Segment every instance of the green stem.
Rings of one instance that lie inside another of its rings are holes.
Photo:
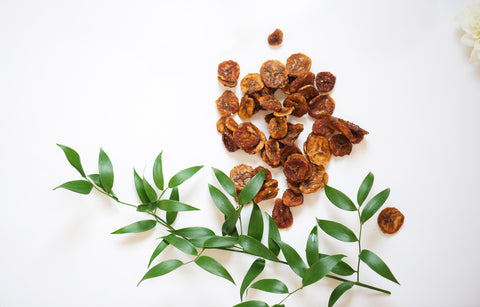
[[[358,251],[359,255],[358,258],[356,274],[357,276],[356,282],[359,283],[360,277],[360,270],[359,272],[360,266],[360,254],[362,250],[361,245],[362,229],[363,225],[360,218],[361,217],[359,208],[358,207],[357,212],[359,217],[360,225],[359,229],[358,246]]]
[[[304,288],[302,287],[304,286],[300,287],[289,293],[288,294],[287,296],[278,303],[280,305],[281,304],[292,295],[298,291]]]

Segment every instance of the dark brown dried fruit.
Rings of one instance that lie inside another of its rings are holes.
[[[253,168],[250,166],[245,164],[241,164],[232,168],[230,172],[230,178],[233,182],[237,191],[238,194],[250,179],[254,176],[253,173]]]
[[[268,36],[268,44],[272,46],[275,46],[280,45],[283,41],[283,33],[280,29],[276,29],[275,31]]]
[[[245,120],[251,117],[255,112],[255,102],[253,98],[247,95],[244,95],[240,101],[239,109],[238,114],[241,119]]]
[[[225,147],[229,152],[233,152],[239,149],[239,148],[235,142],[234,140],[233,133],[233,132],[228,129],[224,129],[224,130],[222,133],[222,140]]]
[[[324,186],[328,181],[328,175],[325,171],[325,169],[323,165],[312,165],[312,169],[313,169],[311,176],[306,179],[306,180],[299,184],[299,189],[302,193],[309,194],[317,192],[320,189],[324,187]]]
[[[291,226],[293,222],[293,217],[291,211],[289,207],[285,206],[282,200],[282,199],[277,198],[275,201],[274,207],[272,211],[272,217],[276,224],[278,228],[287,228]]]
[[[277,140],[270,138],[272,139],[267,140],[261,154],[262,160],[270,166],[273,167],[278,167],[281,163],[281,153],[280,144]]]
[[[342,133],[354,144],[357,144],[361,142],[366,134],[370,133],[369,132],[352,123],[339,118],[333,117],[332,115],[331,120],[331,124],[333,128]]]
[[[257,203],[261,202],[261,201],[270,199],[275,198],[278,194],[279,189],[278,186],[278,181],[274,179],[269,179],[271,180],[265,181],[260,190],[254,198],[254,201]]]
[[[265,95],[261,96],[256,93],[252,94],[258,102],[262,109],[272,111],[277,111],[281,109],[282,105],[280,101],[276,99],[273,95]]]
[[[308,112],[311,117],[319,119],[322,115],[332,115],[334,111],[335,107],[335,101],[327,94],[322,94],[324,95],[319,95],[310,100],[311,101],[307,104],[309,105]]]
[[[258,173],[263,169],[265,173],[264,181],[268,181],[272,180],[272,175],[269,169],[265,168],[261,166],[257,166],[253,171],[253,175],[252,177]]]
[[[390,234],[396,233],[400,229],[404,222],[404,215],[397,209],[393,207],[388,207],[383,209],[380,213],[378,217],[377,222],[383,233]]]
[[[260,140],[257,144],[257,145],[251,148],[243,148],[244,151],[249,154],[255,154],[259,152],[263,149],[266,142],[266,137],[264,133],[262,131],[258,130],[258,132],[260,136]]]
[[[275,139],[281,139],[285,137],[287,135],[288,129],[287,119],[284,117],[275,117],[269,121],[268,129],[269,129],[270,136]]]
[[[302,154],[302,152],[298,146],[294,144],[292,145],[284,145],[280,150],[281,162],[282,166],[284,163],[291,154]]]
[[[237,85],[238,79],[240,72],[240,67],[238,63],[234,61],[230,60],[222,62],[218,65],[218,71],[217,69],[218,76],[218,80],[224,85],[229,87],[233,87]]]
[[[294,93],[287,96],[282,104],[286,107],[293,107],[294,109],[292,113],[293,116],[300,117],[304,115],[308,112],[308,105],[306,100],[304,96],[298,93]]]
[[[248,148],[252,148],[256,146],[260,142],[261,138],[259,130],[255,125],[250,122],[245,122],[240,124],[234,134],[235,141],[239,147],[243,149]]]
[[[306,85],[302,87],[296,92],[304,96],[307,102],[308,102],[315,97],[319,95],[319,93],[317,89],[316,89],[314,85]]]
[[[336,134],[329,139],[329,144],[331,151],[334,156],[341,156],[348,155],[351,153],[352,149],[352,144],[351,142],[345,135],[341,134]]]
[[[228,90],[226,90],[216,101],[216,105],[219,112],[221,116],[229,116],[234,114],[238,112],[239,108],[239,101],[237,97],[232,91]]]
[[[321,92],[327,92],[331,91],[334,87],[336,79],[334,75],[329,72],[319,72],[316,77],[316,81],[317,89]]]
[[[307,56],[301,53],[295,53],[297,54],[293,54],[287,59],[286,63],[286,67],[288,75],[297,76],[303,73],[309,72],[310,71],[311,63],[311,59]]]
[[[304,145],[304,151],[312,163],[318,165],[326,165],[329,161],[331,157],[331,153],[328,138],[311,133],[310,133]]]
[[[312,168],[309,161],[304,155],[300,154],[292,154],[288,156],[288,157],[283,166],[284,166],[283,171],[287,179],[293,182],[297,182],[298,183],[303,181],[310,176],[312,172]]]
[[[287,178],[287,183],[288,189],[290,189],[296,193],[298,194],[302,194],[302,192],[299,188],[300,183],[293,182]]]
[[[277,60],[268,60],[261,65],[260,72],[261,78],[265,86],[272,88],[278,88],[286,86],[288,82],[287,72],[284,64]]]
[[[299,75],[295,78],[292,81],[291,79],[288,86],[289,93],[286,94],[288,94],[297,92],[301,87],[308,85],[314,85],[315,81],[315,74],[311,72],[307,72]]]
[[[292,207],[298,206],[302,204],[303,204],[304,199],[303,194],[294,192],[292,189],[286,189],[282,197],[283,202],[285,206]]]
[[[264,119],[267,124],[269,124],[270,120],[276,117],[275,116],[273,113],[269,113],[265,115]]]
[[[279,117],[285,117],[289,115],[294,111],[294,107],[283,107],[279,110],[274,112],[274,116]]]
[[[287,133],[285,137],[281,139],[279,139],[279,142],[285,145],[289,146],[294,145],[295,140],[296,141],[300,134],[303,130],[304,129],[303,124],[300,123],[296,124],[287,123],[287,127],[288,127]]]
[[[264,86],[260,74],[256,73],[249,73],[251,74],[247,74],[241,81],[241,84],[240,84],[242,92],[246,93],[247,94],[252,94],[261,90]]]
[[[326,136],[327,136],[333,133],[334,129],[331,127],[330,122],[331,118],[330,115],[322,115],[316,120],[312,126],[312,133],[319,135]]]

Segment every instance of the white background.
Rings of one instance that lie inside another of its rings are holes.
[[[460,43],[461,32],[453,17],[470,1],[234,1],[0,1],[0,9],[0,306],[231,306],[238,303],[239,284],[254,257],[209,251],[229,269],[238,286],[190,265],[135,287],[147,269],[147,262],[163,230],[134,235],[109,235],[114,230],[145,217],[96,193],[86,196],[52,188],[64,182],[80,178],[55,143],[69,145],[79,152],[87,173],[96,173],[98,152],[101,146],[111,158],[115,169],[115,193],[126,202],[137,202],[132,177],[133,167],[151,179],[151,167],[157,154],[163,149],[166,178],[183,168],[201,164],[206,166],[181,188],[181,200],[203,209],[199,212],[182,214],[175,226],[204,225],[219,231],[221,219],[208,195],[207,183],[218,185],[211,171],[212,165],[227,172],[236,164],[264,165],[259,156],[226,152],[214,125],[219,116],[214,103],[223,90],[216,79],[217,63],[231,58],[241,65],[241,76],[257,70],[269,58],[284,62],[291,53],[303,52],[312,58],[312,71],[330,71],[338,77],[332,96],[336,102],[335,115],[359,124],[371,133],[347,157],[333,158],[327,169],[331,184],[353,198],[362,179],[370,170],[376,175],[372,194],[390,186],[391,193],[386,205],[398,207],[406,216],[404,227],[392,237],[381,234],[373,218],[365,227],[362,244],[383,258],[402,285],[385,280],[363,265],[360,278],[366,283],[392,290],[391,296],[356,287],[339,300],[338,306],[479,306],[478,278],[480,271],[478,176],[480,169],[478,158],[478,123],[480,96],[480,67],[468,63],[469,50]],[[357,215],[336,209],[321,192],[307,197],[304,205],[294,209],[294,226],[281,233],[284,240],[301,251],[317,217],[339,221],[358,231]],[[286,306],[327,306],[328,297],[338,282],[324,279],[287,299]],[[349,255],[346,261],[355,267],[358,246],[333,240],[320,233],[321,251]],[[298,278],[283,265],[268,265],[262,277],[283,279],[292,291],[301,284]],[[284,43],[279,47],[269,47],[265,39],[276,27],[284,31]],[[250,291],[247,299],[264,299],[273,305],[285,296]],[[191,259],[170,248],[156,262],[170,258]],[[285,189],[283,173],[275,168],[273,174]],[[273,201],[261,202],[261,209],[270,213]],[[261,113],[252,119],[264,130]],[[312,122],[305,117],[300,120],[309,131]],[[304,131],[298,144],[307,137]]]

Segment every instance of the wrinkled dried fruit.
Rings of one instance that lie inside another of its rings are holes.
[[[294,107],[283,107],[279,110],[274,112],[274,116],[279,117],[285,117],[289,115],[294,111]]]
[[[306,85],[302,87],[296,92],[298,93],[302,95],[303,95],[307,102],[307,104],[310,100],[319,95],[319,93],[317,89],[316,89],[314,85]]]
[[[284,205],[282,199],[276,199],[275,202],[274,207],[272,211],[272,217],[276,224],[278,228],[287,228],[291,226],[293,222],[293,217],[290,208]]]
[[[276,140],[272,138],[268,140],[267,140],[265,144],[264,148],[261,153],[262,160],[270,166],[273,167],[278,167],[281,163],[281,154],[280,143]]]
[[[224,145],[228,152],[233,152],[239,149],[239,148],[235,142],[234,140],[233,133],[233,132],[227,129],[223,129],[225,130],[222,133],[222,140]]]
[[[296,124],[287,123],[287,127],[288,127],[287,133],[285,137],[281,139],[279,139],[279,142],[285,145],[289,146],[294,145],[295,140],[296,141],[300,134],[303,130],[304,129],[303,124],[300,123]]]
[[[319,117],[314,123],[312,126],[312,133],[319,135],[326,136],[327,136],[333,133],[334,131],[330,124],[331,117],[330,116],[325,114],[320,116]]]
[[[269,113],[265,115],[264,119],[267,124],[269,124],[270,120],[276,117],[275,116],[273,113]]]
[[[229,116],[234,114],[238,112],[239,108],[239,101],[237,97],[232,91],[228,90],[226,90],[216,101],[216,103],[217,109],[221,116]]]
[[[260,72],[261,78],[265,86],[272,88],[278,88],[286,86],[288,82],[287,72],[284,64],[277,60],[268,60],[261,65]]]
[[[317,135],[310,133],[307,140],[304,144],[304,151],[312,163],[318,165],[326,165],[329,161],[331,157],[331,153],[328,139],[325,137]]]
[[[255,102],[253,98],[247,95],[244,95],[241,99],[240,103],[239,108],[238,114],[241,119],[245,120],[251,117],[255,112]]]
[[[317,192],[320,189],[324,187],[324,186],[328,181],[328,175],[325,171],[325,169],[323,165],[312,165],[312,169],[313,169],[311,176],[306,179],[306,180],[299,184],[299,189],[302,193],[309,194]]]
[[[280,150],[281,162],[282,166],[284,163],[291,154],[302,154],[301,150],[300,149],[297,145],[293,144],[294,145],[284,145]]]
[[[269,125],[268,126],[269,132],[272,138],[277,139],[281,139],[285,137],[287,135],[288,129],[287,119],[284,117],[275,117],[269,121]]]
[[[335,101],[327,94],[322,94],[324,95],[319,95],[310,100],[308,104],[309,106],[308,112],[311,117],[319,119],[322,115],[332,115],[334,111],[335,107]]]
[[[301,53],[295,53],[297,54],[293,54],[287,59],[286,64],[286,68],[289,75],[296,76],[310,71],[311,63],[311,59],[307,56]]]
[[[285,175],[287,179],[293,182],[297,182],[298,183],[303,181],[310,176],[312,172],[312,168],[310,163],[304,155],[300,154],[290,154],[284,164],[284,168],[283,170]]]
[[[218,80],[224,85],[229,87],[233,87],[237,85],[238,79],[240,72],[240,67],[238,63],[234,61],[230,60],[222,62],[218,65],[218,71],[217,69],[218,76]]]
[[[261,107],[261,108],[265,110],[276,111],[280,110],[282,107],[282,105],[280,101],[276,99],[273,95],[263,95],[261,96],[256,93],[252,94],[256,100]]]
[[[252,94],[261,90],[264,86],[260,74],[256,73],[249,73],[251,74],[247,74],[241,81],[241,84],[240,84],[242,92],[246,93],[247,94]]]
[[[321,72],[317,74],[316,79],[316,83],[318,91],[322,93],[331,91],[334,87],[336,79],[334,75],[329,72]]]
[[[293,93],[295,94],[291,94],[286,97],[283,103],[285,107],[293,107],[294,109],[292,113],[291,113],[293,116],[300,117],[304,115],[308,112],[308,105],[306,100],[304,96],[298,93]]]
[[[265,174],[264,181],[270,181],[272,179],[272,175],[269,169],[265,168],[261,166],[257,166],[253,171],[253,175],[252,177],[258,173],[262,170],[264,170]]]
[[[303,204],[304,199],[303,194],[296,193],[292,190],[290,189],[286,189],[282,197],[283,202],[285,206],[290,207],[294,207]]]
[[[291,79],[288,86],[287,86],[290,93],[294,93],[298,91],[301,87],[308,85],[314,85],[315,81],[315,74],[311,72],[306,72],[299,75],[292,80]]]
[[[256,147],[261,143],[262,139],[265,138],[264,134],[253,124],[250,122],[244,122],[239,125],[237,129],[234,133],[234,138],[235,142],[241,149],[246,150],[251,150]],[[263,143],[262,146],[263,148]]]
[[[351,142],[345,135],[341,134],[337,134],[333,136],[332,136],[329,141],[329,145],[332,153],[334,156],[341,156],[348,155],[351,153],[352,149],[352,144]]]
[[[243,148],[244,151],[249,154],[255,154],[259,152],[263,149],[267,139],[266,138],[265,134],[262,131],[258,130],[258,132],[260,136],[260,140],[257,144],[257,145],[251,148]]]
[[[253,168],[250,166],[245,164],[241,164],[232,168],[230,172],[230,178],[233,182],[237,191],[237,193],[243,189],[243,188],[250,179],[254,176],[253,173]]]
[[[378,217],[377,222],[383,233],[390,234],[396,233],[400,229],[404,222],[404,215],[397,209],[393,207],[388,207],[383,209],[380,213]]]
[[[331,120],[331,124],[333,128],[342,133],[354,144],[356,144],[360,143],[363,139],[364,135],[368,134],[369,132],[352,123],[339,118],[333,117],[332,115]]]
[[[272,46],[275,46],[280,45],[283,41],[283,33],[280,29],[276,29],[275,31],[268,36],[268,44]]]
[[[254,201],[257,203],[262,202],[260,201],[271,199],[276,197],[278,193],[279,190],[278,185],[278,181],[274,179],[270,179],[272,180],[265,181],[262,187],[255,197],[254,196]]]

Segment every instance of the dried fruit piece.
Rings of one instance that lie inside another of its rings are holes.
[[[264,181],[270,181],[272,179],[272,175],[269,169],[265,168],[261,166],[257,166],[253,171],[253,175],[252,177],[262,170],[264,170],[265,174]]]
[[[380,213],[378,217],[377,222],[383,233],[390,234],[396,233],[400,229],[404,222],[404,215],[397,209],[393,207],[388,207],[383,209]]]
[[[259,152],[263,149],[266,142],[266,137],[264,133],[262,131],[258,130],[258,133],[260,137],[260,141],[257,144],[257,145],[251,148],[243,148],[244,151],[249,154],[255,154]]]
[[[304,96],[307,102],[308,102],[315,97],[319,95],[319,93],[317,89],[316,89],[314,85],[306,85],[302,87],[296,92]]]
[[[336,79],[334,75],[329,72],[319,72],[316,77],[315,82],[316,80],[317,89],[321,92],[327,92],[331,91],[334,87]]]
[[[318,165],[326,165],[329,161],[331,157],[331,153],[328,138],[311,133],[310,133],[304,145],[304,151],[312,163]]]
[[[273,167],[278,167],[281,163],[281,153],[280,144],[277,140],[270,138],[272,139],[267,140],[265,144],[264,148],[261,153],[262,160],[270,166]]]
[[[262,141],[262,139],[264,143],[265,136],[253,123],[249,122],[246,122],[239,124],[237,129],[234,133],[234,139],[236,144],[242,149],[246,151],[251,150],[257,147]],[[263,148],[263,144],[262,145]]]
[[[241,164],[232,168],[230,172],[230,178],[233,182],[237,191],[238,194],[250,179],[254,176],[253,173],[253,168],[250,166],[245,164]]]
[[[216,101],[216,105],[219,112],[221,116],[229,116],[234,114],[238,112],[239,108],[239,101],[237,97],[232,91],[228,90],[226,90]]]
[[[288,127],[287,133],[285,137],[281,139],[279,139],[279,142],[285,145],[286,145],[290,146],[295,144],[294,143],[299,136],[300,134],[303,130],[304,129],[303,124],[300,123],[296,124],[287,123],[287,127]]]
[[[261,78],[265,86],[272,88],[278,88],[286,86],[288,82],[287,72],[284,64],[277,60],[268,60],[261,65],[260,72]]]
[[[235,142],[234,139],[233,133],[232,131],[228,129],[224,129],[224,130],[222,133],[222,140],[225,147],[229,152],[233,152],[239,149],[239,148]]]
[[[329,139],[329,144],[331,151],[334,156],[341,156],[348,155],[351,153],[352,149],[352,144],[351,142],[345,135],[341,134],[336,134]]]
[[[312,168],[310,163],[304,155],[300,154],[290,154],[284,164],[284,168],[283,170],[285,175],[287,179],[293,182],[297,182],[298,183],[303,181],[310,176],[312,172]]]
[[[352,123],[339,118],[333,117],[332,115],[331,120],[331,124],[333,128],[342,133],[354,144],[357,144],[361,142],[366,134],[370,133],[369,132]]]
[[[289,115],[294,111],[294,107],[283,107],[279,110],[274,112],[273,115],[277,117],[285,117]]]
[[[275,201],[274,207],[272,211],[272,217],[279,229],[280,228],[287,228],[291,226],[293,222],[293,217],[290,208],[284,205],[282,199],[277,198]]]
[[[324,186],[328,181],[328,175],[325,171],[325,169],[323,165],[312,165],[312,169],[313,169],[311,176],[309,176],[306,180],[299,184],[299,189],[302,193],[309,194],[317,192],[320,189],[324,187]]]
[[[268,36],[268,44],[272,46],[275,46],[280,45],[283,41],[283,33],[280,29],[276,29],[275,31]]]
[[[297,54],[293,54],[287,59],[286,63],[286,67],[288,75],[297,76],[303,73],[309,72],[310,71],[311,63],[311,59],[307,56],[305,54],[299,53],[295,53]]]
[[[245,95],[241,98],[240,102],[238,114],[241,119],[245,120],[251,117],[255,112],[255,102],[253,98],[247,95]]]
[[[224,85],[229,87],[233,87],[237,85],[238,79],[240,72],[240,67],[238,63],[234,61],[230,60],[222,62],[218,65],[217,73],[218,75],[218,80]]]
[[[311,72],[306,72],[299,75],[292,80],[289,80],[289,84],[287,86],[289,93],[286,94],[296,93],[301,87],[308,85],[314,85],[315,81],[315,74]]]
[[[284,117],[275,117],[269,121],[269,125],[268,126],[269,132],[272,138],[276,139],[280,139],[284,138],[287,134],[288,130],[288,126],[287,119]]]
[[[301,150],[300,149],[297,145],[293,144],[294,145],[284,145],[280,150],[281,162],[282,166],[284,163],[291,154],[302,154]]]
[[[260,95],[256,93],[253,94],[253,95],[262,109],[267,110],[273,111],[277,111],[281,109],[282,105],[280,101],[276,99],[273,95]]]
[[[325,114],[320,116],[319,117],[314,123],[312,126],[312,133],[319,135],[326,136],[331,135],[334,131],[335,130],[331,127],[330,122],[331,118],[330,115]]]
[[[269,113],[265,115],[264,119],[267,124],[269,124],[270,120],[276,117],[275,116],[273,113]]]
[[[275,198],[278,194],[279,189],[278,186],[278,181],[274,179],[267,180],[266,179],[260,190],[254,198],[254,201],[257,203],[261,202],[261,201],[270,199]]]
[[[334,111],[335,107],[335,101],[327,94],[322,94],[324,95],[319,95],[310,100],[308,104],[309,108],[308,109],[308,114],[314,118],[319,118],[323,115],[332,115]]]
[[[247,74],[241,81],[241,84],[240,84],[242,92],[246,93],[247,94],[252,94],[261,90],[264,86],[260,74],[256,73],[249,73],[251,74]]]
[[[294,109],[291,114],[296,117],[300,117],[304,115],[308,112],[308,105],[306,100],[304,96],[298,93],[294,93],[287,96],[282,104],[286,107],[293,107]]]
[[[292,189],[286,189],[282,197],[282,200],[285,206],[292,207],[298,206],[302,204],[303,204],[304,199],[303,194],[294,192]]]

